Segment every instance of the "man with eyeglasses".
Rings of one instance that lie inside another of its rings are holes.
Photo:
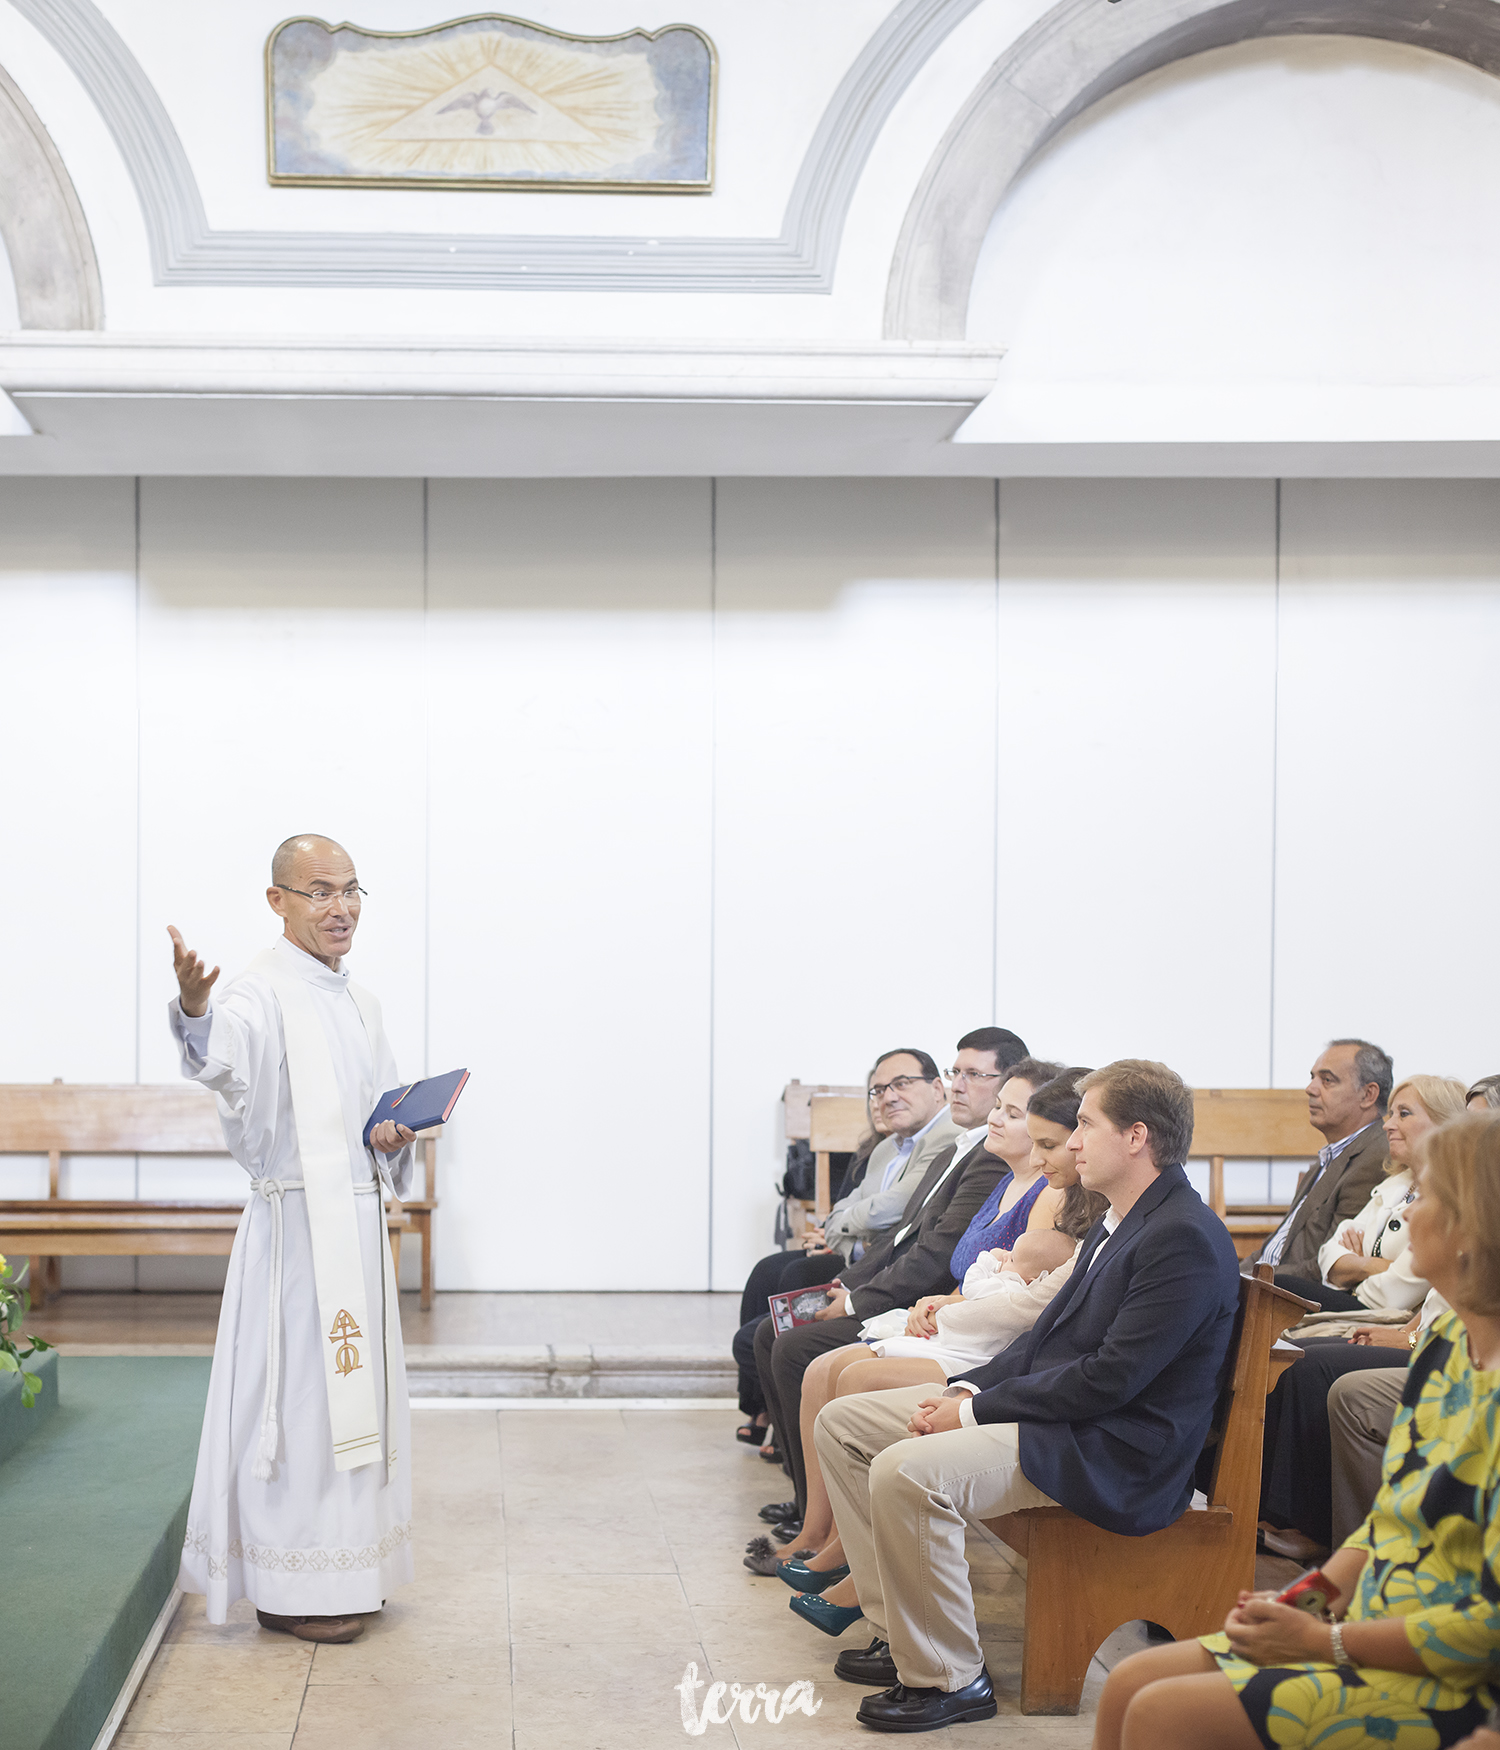
[[[797,1490],[786,1519],[773,1534],[788,1543],[800,1525],[806,1501],[806,1472],[800,1432],[801,1380],[813,1357],[856,1340],[862,1319],[898,1305],[912,1305],[922,1294],[946,1292],[953,1284],[947,1263],[956,1244],[1006,1168],[985,1150],[987,1121],[1012,1066],[1027,1058],[1025,1043],[1007,1029],[985,1028],[965,1035],[958,1044],[945,1140],[913,1171],[910,1167],[875,1196],[886,1199],[899,1183],[900,1202],[879,1230],[871,1230],[869,1253],[837,1274],[842,1285],[813,1323],[778,1334],[768,1318],[753,1337],[757,1372],[772,1424],[776,1427]],[[904,1050],[878,1060],[872,1085],[896,1134],[921,1120],[923,1107],[893,1083],[904,1076],[914,1083],[927,1064],[938,1089],[943,1086],[930,1057]],[[877,1149],[866,1182],[876,1169]]]
[[[358,926],[364,894],[346,850],[326,837],[303,835],[285,841],[274,855],[267,902],[283,923],[283,935],[211,1001],[218,977],[170,926],[179,992],[168,1013],[186,1076],[215,1092],[227,1149],[250,1176],[252,1190],[231,1253],[178,1584],[206,1596],[208,1620],[221,1624],[235,1599],[249,1597],[262,1626],[314,1642],[350,1642],[395,1586],[412,1580],[409,1412],[398,1310],[381,1190],[404,1195],[412,1171],[412,1130],[385,1120],[363,1141],[363,1129],[382,1092],[401,1085],[374,997],[350,982],[342,961]]]
[[[922,1176],[934,1156],[959,1135],[959,1126],[949,1114],[946,1089],[935,1061],[925,1052],[907,1048],[878,1059],[868,1093],[870,1109],[882,1112],[890,1134],[875,1151],[862,1183],[828,1213],[823,1228],[825,1249],[841,1253],[846,1262],[857,1260],[875,1236],[898,1220],[913,1184]]]

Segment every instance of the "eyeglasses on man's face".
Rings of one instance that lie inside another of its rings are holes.
[[[899,1076],[884,1084],[872,1084],[868,1091],[868,1099],[873,1100],[882,1100],[890,1093],[904,1094],[911,1087],[934,1078],[906,1075]]]
[[[1003,1072],[981,1072],[953,1067],[947,1073],[952,1084],[999,1082],[1002,1078]]]
[[[318,884],[310,891],[299,890],[277,882],[278,889],[308,899],[316,911],[325,911],[341,900],[349,910],[359,909],[363,897],[367,896],[366,890],[354,883],[341,890],[332,889]]]

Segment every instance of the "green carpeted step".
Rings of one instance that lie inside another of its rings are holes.
[[[0,1713],[4,1750],[89,1750],[177,1575],[210,1368],[208,1359],[169,1357],[63,1357],[58,1369],[56,1407],[0,1470],[0,1645],[10,1650],[10,1675]]]
[[[23,1364],[27,1371],[42,1378],[42,1389],[30,1409],[23,1408],[19,1374],[0,1373],[0,1465],[20,1448],[24,1442],[48,1423],[58,1404],[57,1379],[57,1357],[53,1350],[33,1356]]]

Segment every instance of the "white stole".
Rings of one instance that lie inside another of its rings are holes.
[[[257,956],[251,967],[270,982],[280,1010],[308,1214],[335,1468],[348,1471],[384,1458],[371,1366],[375,1341],[367,1305],[348,1134],[331,1052],[311,991],[305,982],[270,949]],[[384,1218],[383,1199],[379,1199],[383,1284],[379,1352],[390,1397],[392,1325],[398,1304]],[[350,982],[347,987],[357,1006],[373,1051],[381,1029],[379,1005],[372,995]],[[366,1114],[354,1114],[361,1132]],[[394,1470],[397,1454],[389,1454],[389,1468]]]

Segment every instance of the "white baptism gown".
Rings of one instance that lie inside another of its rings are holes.
[[[960,1289],[964,1298],[938,1309],[933,1339],[905,1335],[909,1309],[893,1309],[864,1322],[859,1337],[881,1358],[916,1358],[935,1362],[950,1379],[985,1364],[1029,1329],[1068,1279],[1082,1242],[1067,1261],[1027,1282],[1018,1273],[1004,1268],[991,1251],[983,1251],[967,1271]]]

